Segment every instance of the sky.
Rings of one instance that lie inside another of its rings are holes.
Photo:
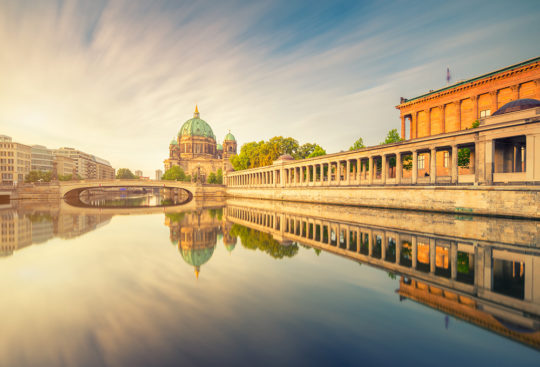
[[[399,111],[395,109],[400,97],[410,98],[446,86],[446,69],[450,68],[453,83],[540,55],[540,1],[359,1],[301,1],[293,0],[253,1],[167,1],[119,0],[56,1],[0,0],[0,132],[21,143],[45,145],[49,148],[73,147],[108,160],[116,168],[142,169],[145,175],[153,177],[168,156],[168,145],[198,104],[201,118],[209,123],[220,143],[230,129],[240,145],[279,136],[294,137],[301,144],[308,142],[320,144],[329,153],[345,150],[360,136],[368,146],[379,144],[390,129],[400,129]]]

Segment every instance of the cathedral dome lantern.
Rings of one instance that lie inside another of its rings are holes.
[[[188,137],[197,136],[209,138],[215,140],[215,136],[212,129],[208,123],[200,118],[200,114],[197,107],[196,107],[193,118],[186,121],[182,126],[178,134],[179,137]]]

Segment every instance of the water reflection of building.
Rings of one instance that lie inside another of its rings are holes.
[[[16,211],[9,209],[0,211],[0,256],[8,256],[17,250],[23,248],[32,244],[32,229],[30,220],[23,215],[19,215]]]
[[[506,229],[505,224],[498,220],[483,218],[479,219],[440,215],[440,218],[433,215],[417,217],[414,226],[426,229],[412,231],[391,218],[394,211],[354,208],[351,216],[341,208],[316,206],[317,210],[310,214],[311,205],[292,204],[280,203],[280,211],[262,209],[263,204],[244,203],[240,200],[230,200],[224,215],[228,221],[271,234],[275,238],[297,242],[380,268],[402,277],[399,293],[403,297],[407,291],[410,298],[534,347],[540,349],[540,288],[534,280],[540,271],[540,250],[537,246],[537,222],[511,221],[506,225],[515,229],[515,234],[508,231],[502,237],[495,231],[480,232],[476,238],[470,235],[465,227],[477,223],[478,227],[495,225]],[[407,216],[417,215],[398,212],[404,222],[409,224]],[[437,227],[440,220],[448,230],[443,234],[434,234],[445,230]],[[429,289],[429,297],[418,297],[419,292]],[[347,221],[327,218],[349,217],[354,220]],[[466,233],[469,237],[458,237],[455,233]],[[514,244],[500,240],[511,239]],[[433,305],[445,303],[444,308]],[[414,291],[407,285],[415,285]]]
[[[33,244],[37,244],[44,243],[55,237],[66,238],[70,238],[77,237],[94,230],[108,223],[113,215],[71,214],[66,214],[62,213],[57,210],[49,211],[44,210],[38,211],[33,211],[21,210],[14,208],[0,210],[0,252],[2,256],[6,256],[11,255],[15,251]]]
[[[208,262],[212,256],[217,245],[218,236],[222,236],[224,245],[229,252],[233,250],[236,243],[236,238],[230,235],[230,225],[225,224],[222,220],[222,208],[206,210],[166,214],[165,223],[170,229],[170,239],[173,244],[177,246],[182,257],[185,262],[194,267],[195,274],[198,279],[201,266]]]

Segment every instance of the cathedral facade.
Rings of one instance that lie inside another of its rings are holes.
[[[189,119],[183,124],[178,133],[176,138],[171,141],[169,147],[169,157],[164,162],[165,171],[174,166],[180,166],[186,174],[192,177],[200,177],[204,180],[211,172],[217,172],[219,168],[224,172],[233,170],[232,165],[229,160],[230,157],[237,154],[237,143],[235,137],[229,132],[225,137],[222,144],[218,143],[212,129],[208,123],[200,118],[199,110],[196,106],[193,118]]]

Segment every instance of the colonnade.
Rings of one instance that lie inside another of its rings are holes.
[[[540,171],[536,172],[534,168],[540,152],[540,144],[534,142],[540,139],[540,113],[528,111],[529,115],[538,117],[519,120],[499,121],[501,116],[495,116],[491,119],[497,124],[486,123],[478,128],[445,134],[438,136],[406,141],[300,160],[276,160],[273,165],[227,173],[225,181],[229,188],[251,187],[274,188],[378,185],[489,184],[496,182],[531,182],[540,181]],[[507,160],[512,160],[515,164],[508,164]]]

